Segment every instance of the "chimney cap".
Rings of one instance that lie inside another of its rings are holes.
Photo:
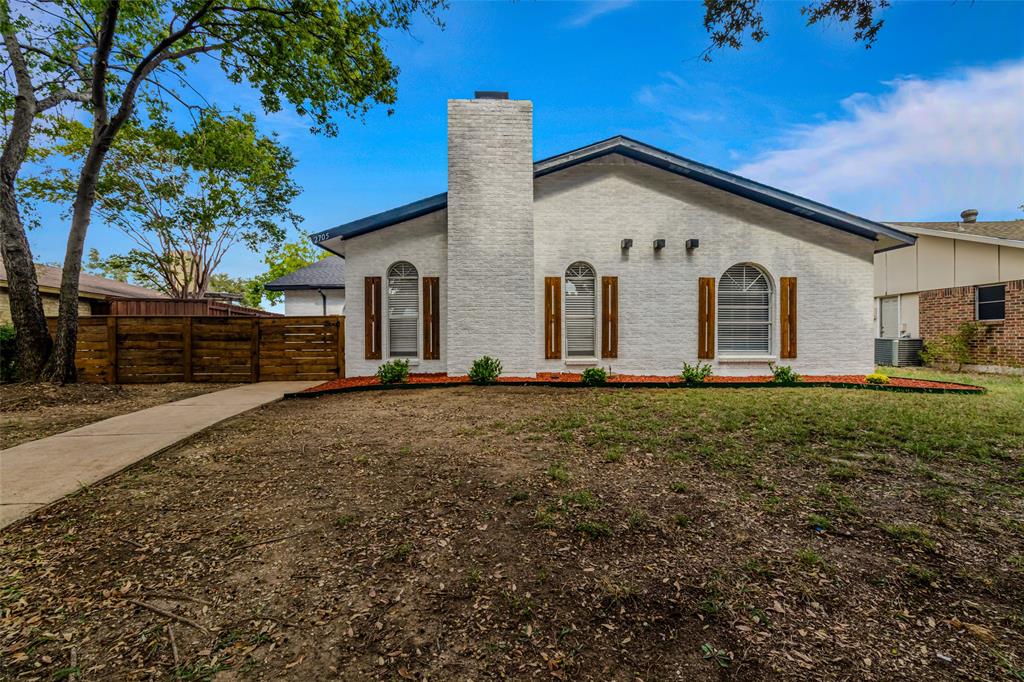
[[[967,223],[972,223],[976,222],[979,212],[977,209],[965,209],[960,215],[962,222]]]
[[[509,99],[509,93],[506,91],[475,91],[474,98],[477,99],[484,99],[505,100]]]

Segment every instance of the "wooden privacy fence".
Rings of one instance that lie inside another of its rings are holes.
[[[280,380],[329,380],[345,376],[344,361],[344,316],[275,317],[103,316],[80,317],[76,357],[79,381],[95,383],[231,382],[248,382]],[[52,332],[56,319],[49,319]]]

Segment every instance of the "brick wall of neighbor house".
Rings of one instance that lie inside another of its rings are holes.
[[[290,290],[285,292],[285,316],[315,316],[324,314],[324,301],[319,292],[315,290]],[[323,292],[327,300],[326,315],[340,315],[345,314],[345,289],[324,289]]]
[[[972,364],[1015,366],[1024,366],[1024,280],[1014,280],[1006,284],[1006,309],[1004,321],[985,323],[972,346]],[[962,286],[919,292],[920,333],[923,339],[928,340],[955,333],[961,324],[975,320],[975,306],[976,286]]]
[[[382,360],[366,360],[364,352],[364,277],[379,276],[384,279],[384,289],[388,270],[396,261],[407,261],[416,267],[421,281],[424,276],[438,276],[441,282],[440,306],[442,313],[440,320],[441,351],[439,360],[421,360],[410,370],[414,372],[446,372],[446,287],[447,275],[446,252],[446,211],[439,211],[388,228],[359,236],[345,241],[346,270],[345,274],[346,290],[345,318],[346,328],[346,375],[351,376],[373,375],[380,364],[388,358],[387,294],[385,290],[382,309],[383,355]],[[422,332],[418,338],[422,354]],[[465,374],[468,364],[460,373]]]
[[[44,294],[41,295],[45,316],[57,316],[59,312],[59,296],[54,294]],[[10,304],[8,290],[5,288],[0,290],[0,324],[9,323],[12,321],[10,309]],[[88,301],[79,299],[78,312],[79,316],[87,316],[91,315],[92,308]]]
[[[567,265],[581,259],[595,267],[597,279],[608,274],[619,277],[619,358],[596,363],[622,373],[678,374],[684,362],[697,362],[698,277],[720,277],[733,263],[752,262],[767,270],[776,289],[781,276],[798,277],[798,350],[796,359],[778,361],[806,374],[839,373],[865,374],[873,369],[873,242],[775,210],[615,154],[543,177],[536,182],[534,219],[536,230],[534,288],[536,300],[534,364],[543,371],[568,371],[565,359],[545,361],[543,349],[543,277],[564,275]],[[723,375],[769,374],[768,362],[724,362],[719,351],[714,371]],[[779,356],[778,297],[773,298],[773,355]],[[699,248],[687,253],[683,243],[692,237],[700,240]],[[666,248],[655,253],[652,243],[655,238],[666,238]],[[619,247],[622,238],[633,238],[634,246],[626,252]]]
[[[474,99],[448,101],[448,251],[450,255],[447,287],[448,307],[447,365],[449,374],[464,374],[474,359],[485,354],[500,358],[507,375],[529,375],[535,373],[534,284],[534,262],[532,102],[517,100]]]

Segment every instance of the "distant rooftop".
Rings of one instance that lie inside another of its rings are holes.
[[[330,255],[312,264],[265,284],[264,288],[274,291],[317,289],[345,289],[344,277],[345,273],[345,260],[337,255]]]
[[[915,229],[923,229],[1003,239],[1024,241],[1024,219],[1017,220],[966,222],[892,222],[886,223],[901,228],[908,228],[911,232]]]
[[[166,295],[161,292],[127,283],[90,274],[83,271],[79,278],[79,295],[116,298],[166,298]],[[48,265],[36,264],[35,268],[39,289],[59,291],[62,277],[62,268]],[[7,286],[7,276],[4,264],[0,260],[0,285]]]

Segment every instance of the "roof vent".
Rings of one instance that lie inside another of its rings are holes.
[[[474,99],[482,99],[505,100],[509,99],[509,93],[506,91],[476,91],[474,95]]]
[[[977,222],[977,217],[980,212],[976,209],[967,209],[961,212],[960,216],[963,223],[973,223]]]

